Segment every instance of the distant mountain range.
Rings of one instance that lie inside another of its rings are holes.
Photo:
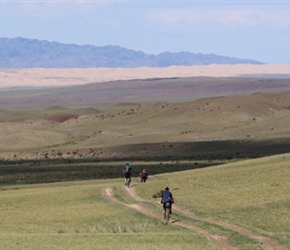
[[[146,54],[140,51],[136,51],[118,46],[100,46],[86,45],[64,44],[56,42],[49,42],[44,40],[28,39],[19,37],[17,38],[0,38],[0,68],[32,68],[36,67],[49,68],[78,68],[101,67],[121,67],[132,68],[145,66],[152,67],[184,66],[218,64],[264,64],[256,60],[242,59],[212,54],[207,54],[184,52],[173,53],[167,52],[161,53],[157,55],[151,54]]]

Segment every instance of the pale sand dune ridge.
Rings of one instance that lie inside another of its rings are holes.
[[[244,75],[253,75],[270,74],[277,75],[290,74],[290,64],[275,64],[253,65],[244,64],[236,65],[216,65],[199,66],[173,66],[165,68],[152,68],[148,67],[132,68],[70,68],[52,69],[40,68],[18,69],[0,69],[0,88],[23,87],[47,87],[51,86],[55,87],[60,86],[81,85],[90,83],[121,80],[157,78],[186,77],[208,76],[211,77],[232,77]]]

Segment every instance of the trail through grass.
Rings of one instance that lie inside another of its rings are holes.
[[[169,245],[175,249],[215,249],[214,243],[204,236],[192,230],[173,225],[165,226],[158,220],[151,218],[120,204],[111,204],[101,196],[101,189],[110,188],[116,191],[116,196],[120,201],[130,204],[130,197],[124,197],[123,193],[117,190],[124,187],[123,178],[115,179],[29,185],[2,186],[0,193],[0,217],[1,225],[0,229],[1,249],[117,249],[125,249],[137,247],[141,249],[160,249]],[[289,210],[290,200],[289,188],[290,158],[289,154],[251,160],[203,169],[199,169],[153,176],[149,176],[148,182],[142,184],[133,179],[133,188],[139,196],[150,203],[157,203],[157,199],[152,196],[168,185],[175,196],[176,205],[186,206],[190,211],[198,216],[231,224],[273,239],[288,249],[290,240],[290,214]],[[262,249],[258,241],[250,241],[243,236],[236,234],[231,230],[188,219],[188,225],[196,226],[205,230],[228,236],[230,241],[242,249]],[[161,205],[156,205],[156,209],[161,211]],[[176,217],[180,220],[184,220],[184,216]]]
[[[108,186],[117,186],[124,183],[119,180],[107,180],[109,181],[87,182],[78,182],[51,184],[30,186],[21,186],[17,189],[8,190],[0,192],[1,203],[0,210],[1,210],[0,217],[1,222],[0,235],[1,242],[0,249],[6,250],[21,249],[101,249],[128,249],[128,243],[131,249],[137,247],[140,249],[158,249],[166,247],[169,243],[175,249],[192,249],[191,246],[197,246],[206,249],[214,249],[213,245],[205,238],[195,233],[180,229],[171,227],[165,228],[163,224],[155,220],[140,214],[122,206],[109,203],[101,197],[101,188]]]
[[[152,195],[165,186],[169,186],[175,197],[177,203],[183,204],[190,208],[195,214],[206,217],[228,222],[262,235],[270,237],[290,248],[289,241],[290,243],[290,213],[289,209],[290,201],[290,154],[284,154],[260,159],[243,161],[220,166],[212,167],[209,169],[199,169],[174,173],[174,178],[172,174],[156,175],[156,181],[152,182],[150,186],[138,185],[136,190],[141,197],[153,200]]]

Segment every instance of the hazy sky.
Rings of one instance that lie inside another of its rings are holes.
[[[169,1],[162,0],[156,1],[152,0],[116,1],[105,0],[101,1],[92,0],[50,1],[28,1],[0,0],[0,37],[14,38],[19,37],[29,38],[81,45],[88,44],[97,46],[116,45],[150,54],[158,54],[166,51],[173,52],[187,51],[197,53],[213,54],[247,59],[253,59],[268,63],[290,63],[290,0],[275,0],[271,1],[263,0],[243,0],[219,1],[207,0]]]

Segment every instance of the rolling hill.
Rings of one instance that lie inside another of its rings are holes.
[[[287,124],[289,124],[290,92],[276,93],[279,88],[286,90],[287,82],[271,81],[269,86],[275,85],[271,94],[269,88],[262,88],[263,92],[268,89],[269,93],[255,93],[257,89],[250,79],[248,85],[240,83],[240,79],[236,79],[236,86],[226,93],[227,86],[226,80],[220,79],[215,82],[226,85],[218,90],[225,90],[224,96],[209,97],[198,99],[200,92],[196,90],[196,95],[191,96],[192,101],[184,101],[184,97],[178,91],[178,84],[183,81],[179,80],[165,89],[155,96],[149,95],[143,103],[141,96],[151,89],[138,87],[132,92],[139,93],[132,102],[115,102],[117,98],[112,95],[109,103],[97,105],[95,100],[91,100],[88,96],[96,86],[92,85],[78,89],[77,87],[58,89],[51,93],[33,92],[23,92],[17,100],[19,105],[24,109],[2,110],[2,121],[1,125],[2,137],[0,148],[3,159],[16,157],[21,159],[42,158],[56,158],[60,156],[64,158],[88,158],[93,159],[126,158],[147,159],[151,158],[174,159],[200,159],[214,151],[213,158],[256,157],[273,154],[289,152],[289,130]],[[215,90],[211,85],[211,79],[204,79],[203,94],[212,95],[217,94]],[[111,91],[122,98],[122,92],[119,88],[110,86]],[[69,108],[70,105],[84,106],[84,99],[86,105],[93,104],[97,106],[83,108]],[[175,93],[174,101],[166,102],[169,93]],[[267,87],[267,81],[256,80],[259,86]],[[72,98],[74,92],[83,98]],[[155,81],[156,87],[160,83],[167,80]],[[235,80],[228,79],[232,87]],[[48,99],[44,109],[39,109]],[[130,80],[121,86],[131,84]],[[245,91],[246,95],[241,95],[241,90]],[[60,93],[64,98],[57,98]],[[188,85],[188,79],[183,82]],[[147,83],[151,86],[150,79]],[[29,93],[29,97],[23,98]]]

